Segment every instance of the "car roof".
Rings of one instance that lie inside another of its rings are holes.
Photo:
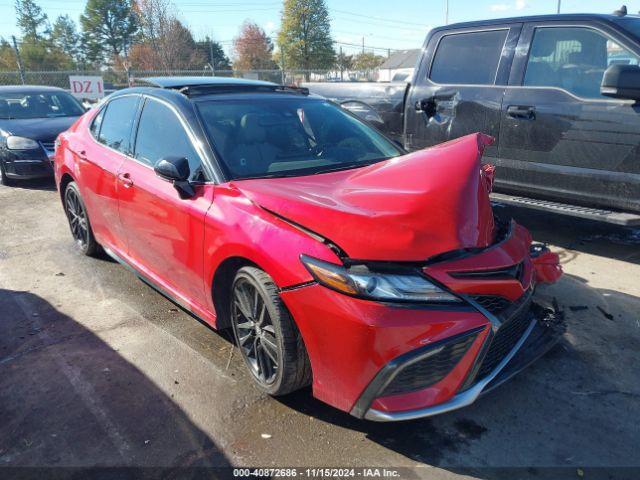
[[[39,93],[46,92],[65,92],[65,90],[61,88],[57,87],[34,85],[10,85],[6,86],[0,86],[0,93]]]
[[[554,21],[597,20],[611,22],[615,22],[623,18],[629,18],[640,19],[639,15],[628,15],[622,16],[610,14],[581,13],[583,14],[557,14],[547,15],[525,16],[502,18],[457,23],[439,27],[435,30],[442,30],[455,29],[463,27],[484,26],[511,23]]]
[[[173,89],[180,89],[185,87],[204,86],[219,86],[223,87],[238,86],[275,86],[275,83],[257,80],[229,77],[197,76],[171,76],[167,77],[151,77],[136,79],[136,81],[148,84],[155,87]]]

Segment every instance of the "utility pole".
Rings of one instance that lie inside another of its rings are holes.
[[[557,14],[560,14],[561,10],[561,0],[558,0],[557,5]]]
[[[449,0],[445,0],[445,25],[448,25],[449,21]]]
[[[339,67],[340,69],[340,80],[343,81],[344,79],[343,73],[344,71],[344,59],[342,46],[340,46],[340,53],[339,51],[340,63]]]
[[[363,35],[362,40],[362,54],[366,53],[365,52],[365,38]]]
[[[215,61],[213,55],[213,43],[212,39],[209,39],[209,49],[210,63],[212,72],[212,76],[215,76]]]
[[[24,72],[19,50],[17,44],[16,38],[12,34],[12,38],[13,44],[15,50],[19,72],[21,82],[24,86],[25,82],[25,79]]]

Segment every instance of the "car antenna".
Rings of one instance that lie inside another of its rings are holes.
[[[613,12],[613,16],[614,15],[622,17],[627,15],[627,9],[626,5],[622,5],[621,8]]]

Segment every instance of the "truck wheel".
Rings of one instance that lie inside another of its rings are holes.
[[[84,202],[83,202],[78,188],[76,182],[70,182],[65,189],[64,198],[64,208],[74,240],[79,251],[84,255],[91,256],[97,252],[98,246],[94,236]]]
[[[257,385],[268,394],[276,396],[287,394],[311,383],[311,368],[301,335],[289,313],[279,297],[278,290],[270,276],[260,269],[253,267],[243,267],[237,272],[232,286],[231,299],[231,318],[235,339],[243,358]]]

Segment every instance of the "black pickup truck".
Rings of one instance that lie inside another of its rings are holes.
[[[454,24],[431,30],[424,43],[411,83],[311,83],[303,85],[310,90],[340,103],[401,142],[407,150],[413,151],[478,131],[494,136],[496,142],[485,151],[485,161],[496,165],[496,201],[504,202],[626,225],[640,225],[640,17],[630,15],[562,14]]]

